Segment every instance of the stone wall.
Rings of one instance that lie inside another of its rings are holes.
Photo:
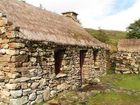
[[[1,15],[0,20],[0,104],[5,105],[30,105],[44,101],[48,100],[51,96],[52,97],[65,90],[69,90],[76,89],[81,86],[83,81],[87,79],[91,79],[95,77],[105,73],[106,65],[106,50],[98,48],[98,52],[96,58],[96,62],[93,55],[93,48],[89,48],[76,46],[62,45],[58,45],[54,43],[46,42],[42,42],[23,39],[19,37],[22,34],[19,32],[19,28],[14,28],[11,22],[6,21],[6,16]],[[54,56],[57,50],[64,51],[62,56],[60,60],[62,61],[59,69],[59,73],[56,74],[56,70],[55,65],[56,61]],[[87,50],[83,66],[83,70],[81,73],[80,62],[80,50]],[[86,77],[81,78],[82,73]]]
[[[122,74],[134,74],[132,73],[136,74],[139,74],[140,72],[140,53],[138,52],[119,52],[115,54],[114,55],[115,69],[115,73]]]
[[[84,60],[82,68],[81,67],[82,82],[84,82],[84,83],[89,81],[94,78],[99,77],[106,74],[106,66],[107,62],[106,58],[107,60],[106,55],[106,51],[103,49],[99,49],[93,48],[95,49],[90,49],[86,50]],[[95,56],[94,55],[94,51],[97,50],[97,52]],[[81,50],[85,50],[86,49],[79,49]]]

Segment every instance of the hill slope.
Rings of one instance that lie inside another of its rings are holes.
[[[122,39],[126,38],[126,32],[120,31],[105,30],[99,29],[101,30],[98,30],[86,28],[87,33],[88,32],[93,36],[99,40],[105,43],[110,45],[111,47],[112,45],[112,49],[115,50],[117,46],[119,40]]]

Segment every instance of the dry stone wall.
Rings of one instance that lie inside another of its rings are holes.
[[[87,81],[93,78],[99,77],[106,74],[106,66],[107,62],[106,58],[107,60],[106,55],[107,55],[105,50],[103,49],[89,49],[86,53],[86,55],[84,60],[83,69],[82,67],[83,71],[83,80],[84,78],[86,82]],[[94,57],[94,50],[97,50],[97,53]]]
[[[114,59],[115,65],[115,73],[122,74],[139,74],[140,72],[140,53],[138,52],[120,52],[116,53],[114,58],[116,59]]]
[[[19,28],[14,28],[11,22],[8,22],[6,16],[1,14],[0,15],[0,105],[33,105],[33,104],[48,100],[50,97],[54,97],[56,95],[60,92],[67,90],[76,89],[82,85],[81,75],[80,68],[80,50],[86,49],[87,50],[86,57],[84,63],[83,69],[85,69],[86,76],[87,77],[82,79],[89,79],[89,80],[95,77],[105,73],[106,65],[106,53],[104,49],[100,49],[100,50],[97,56],[98,56],[95,63],[94,61],[93,52],[93,48],[88,48],[75,46],[63,45],[58,45],[54,43],[48,42],[42,42],[23,39],[20,37],[21,33],[19,32]],[[58,74],[55,73],[56,70],[55,65],[56,61],[55,60],[55,51],[59,49],[64,49],[64,53],[62,58],[61,59],[61,65],[60,70]]]

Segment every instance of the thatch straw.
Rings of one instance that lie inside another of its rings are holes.
[[[140,39],[123,39],[119,41],[118,46],[118,51],[122,51],[133,52],[140,52]]]
[[[105,45],[101,43],[101,42],[94,38],[90,35],[77,23],[72,20],[58,14],[50,12],[46,10],[43,10],[39,8],[33,6],[23,2],[15,0],[0,0],[0,12],[5,13],[8,17],[9,21],[13,22],[16,27],[20,27],[20,30],[22,34],[21,36],[24,38],[31,40],[46,41],[48,41],[63,44],[77,45],[84,46],[105,46]]]

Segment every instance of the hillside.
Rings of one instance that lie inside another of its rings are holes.
[[[110,45],[111,47],[112,45],[112,49],[115,50],[116,50],[117,45],[119,40],[122,39],[126,38],[126,32],[120,31],[105,30],[100,30],[102,29],[98,30],[86,28],[87,32],[88,32],[93,36],[99,40],[105,43]]]

